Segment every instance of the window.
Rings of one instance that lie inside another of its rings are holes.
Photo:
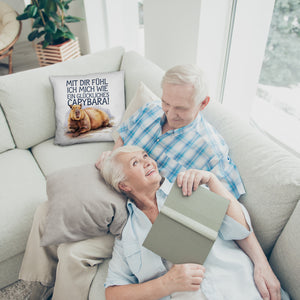
[[[276,0],[275,4],[263,63],[260,75],[255,98],[252,106],[251,117],[251,123],[266,133],[272,138],[286,146],[300,155],[300,51],[300,6],[299,0]]]

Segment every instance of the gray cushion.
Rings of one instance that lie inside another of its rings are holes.
[[[288,291],[292,299],[299,299],[300,291],[300,261],[299,257],[300,249],[300,205],[299,201],[291,217],[285,227],[283,231],[277,241],[271,255],[270,259],[270,263],[273,269],[279,278],[283,288]]]
[[[247,208],[250,214],[255,232],[266,254],[269,255],[271,250],[293,211],[300,197],[300,160],[277,145],[242,120],[218,103],[210,103],[204,111],[204,114],[209,122],[219,131],[229,145],[231,156],[237,165],[247,193],[240,198]]]
[[[0,103],[5,113],[16,144],[19,148],[26,149],[54,136],[55,128],[54,104],[52,87],[49,78],[50,75],[80,75],[99,72],[110,72],[119,70],[124,49],[120,47],[112,49],[106,50],[57,64],[24,72],[17,73],[12,76],[2,76],[0,79]]]
[[[49,203],[49,211],[47,216],[45,230],[41,242],[41,246],[77,241],[104,235],[108,233],[118,236],[120,236],[127,219],[126,198],[106,185],[99,172],[94,165],[85,165],[77,167],[69,168],[58,171],[52,174],[47,177],[47,191]]]

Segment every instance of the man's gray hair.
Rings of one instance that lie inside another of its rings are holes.
[[[164,84],[168,84],[181,85],[190,84],[194,86],[194,93],[193,97],[196,104],[200,104],[208,95],[208,86],[206,78],[204,72],[196,65],[187,64],[185,65],[178,65],[173,67],[166,72],[161,83],[162,89]]]
[[[115,149],[112,152],[108,157],[106,157],[101,166],[101,168],[100,172],[106,183],[112,186],[116,191],[121,192],[119,188],[119,183],[125,180],[126,178],[124,171],[123,166],[120,162],[117,161],[117,156],[121,153],[128,153],[133,152],[144,151],[143,149],[137,146],[131,145],[127,145]]]

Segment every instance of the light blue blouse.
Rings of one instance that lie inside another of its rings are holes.
[[[243,226],[230,217],[226,215],[219,231],[219,235],[216,240],[204,264],[206,269],[204,279],[201,284],[201,290],[209,300],[218,300],[227,299],[234,300],[247,299],[251,300],[262,299],[255,285],[253,277],[253,264],[249,258],[237,245],[233,240],[239,240],[248,237],[252,230],[249,214],[246,209],[242,206],[245,218],[251,231],[249,231]],[[115,241],[112,258],[109,264],[108,276],[105,283],[105,287],[117,285],[137,284],[157,278],[165,274],[171,265],[159,256],[142,246],[142,244],[151,228],[152,224],[148,218],[132,201],[128,200],[127,206],[129,213],[129,217],[123,231],[121,240],[117,239]],[[164,182],[156,193],[158,208],[162,207],[172,186],[166,178]],[[169,299],[172,297],[168,296],[161,299]]]

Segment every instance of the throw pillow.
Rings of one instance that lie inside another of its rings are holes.
[[[119,72],[99,73],[80,76],[50,76],[50,80],[52,84],[54,93],[56,124],[56,129],[54,143],[60,145],[67,145],[85,142],[108,141],[113,141],[111,133],[113,128],[119,125],[125,110],[124,79],[124,71],[117,71]]]
[[[47,177],[47,190],[49,206],[44,233],[41,242],[41,246],[52,245],[56,245],[68,242],[73,242],[104,235],[110,233],[116,236],[120,236],[123,228],[126,224],[127,218],[126,197],[107,186],[99,172],[94,165],[83,165],[83,166],[68,168],[55,172]]]
[[[160,100],[160,98],[155,94],[142,82],[140,82],[139,86],[134,96],[127,107],[120,124],[126,120],[140,108],[146,104],[147,103],[153,101]],[[112,135],[115,142],[118,139],[119,135],[115,127],[112,133]]]

